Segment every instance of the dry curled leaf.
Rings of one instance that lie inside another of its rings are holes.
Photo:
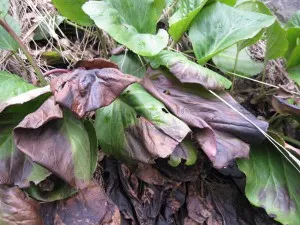
[[[249,148],[248,144],[259,143],[264,139],[264,135],[259,132],[255,126],[230,108],[220,100],[214,96],[208,91],[199,85],[193,84],[182,84],[171,74],[166,71],[160,70],[149,70],[147,75],[143,81],[144,87],[154,95],[158,99],[162,101],[171,112],[186,123],[192,128],[194,128],[194,133],[197,140],[201,147],[213,163],[216,168],[226,167],[234,158],[243,158],[248,157],[249,152]],[[227,102],[263,130],[267,130],[268,123],[257,119],[240,105],[226,92],[217,93]]]
[[[93,142],[81,121],[75,118],[69,110],[62,110],[59,105],[54,102],[54,98],[50,97],[37,111],[28,115],[24,119],[14,130],[14,138],[17,148],[33,160],[33,161],[46,168],[67,182],[72,186],[85,187],[85,185],[91,178],[94,171],[97,159],[97,147]]]
[[[135,82],[137,82],[137,78],[129,75],[125,75],[118,70],[113,68],[106,68],[102,69],[96,69],[90,70],[80,69],[76,69],[72,72],[64,74],[51,80],[51,89],[57,103],[65,107],[70,109],[80,117],[83,117],[86,113],[108,105],[114,101],[122,92],[126,87]]]
[[[44,220],[45,225],[94,225],[98,224],[109,225],[121,225],[121,220],[120,213],[118,209],[115,205],[107,196],[104,189],[95,183],[91,183],[89,186],[82,190],[76,195],[66,200],[61,200],[55,203],[51,203],[47,204],[41,206],[41,214]]]
[[[39,214],[39,207],[38,203],[33,200],[29,199],[19,188],[15,187],[11,188],[3,186],[0,186],[0,224],[3,225],[43,225],[42,219]]]
[[[81,60],[77,62],[74,66],[75,68],[79,68],[81,67],[87,69],[87,70],[94,69],[112,68],[119,69],[118,65],[106,59],[100,58],[93,58],[95,59],[85,60]]]

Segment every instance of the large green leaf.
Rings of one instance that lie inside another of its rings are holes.
[[[99,143],[105,152],[123,160],[135,160],[148,163],[152,163],[155,158],[160,157],[164,158],[171,154],[175,148],[184,138],[190,130],[186,124],[174,116],[166,109],[164,105],[153,97],[138,84],[131,84],[122,94],[122,95],[109,106],[97,110],[96,117],[95,126]]]
[[[93,20],[90,19],[88,15],[86,15],[82,9],[83,4],[87,2],[87,0],[52,0],[52,2],[62,16],[66,17],[71,20],[81,25],[86,26],[90,26],[94,24]]]
[[[236,4],[237,0],[217,0],[220,2],[226,4],[230,6],[234,6]]]
[[[294,67],[300,64],[300,53],[299,55],[300,47],[300,28],[296,28],[292,27],[287,29],[287,37],[289,45],[288,44],[288,49],[285,55],[285,59],[287,60],[286,65],[287,69],[288,68]]]
[[[235,8],[247,11],[255,12],[264,14],[268,15],[272,15],[272,13],[268,7],[263,3],[259,1],[247,0],[246,1],[240,2],[236,4]]]
[[[156,24],[165,5],[165,0],[141,0],[137,1],[133,0],[109,0],[107,1],[89,1],[83,5],[83,9],[95,22],[97,26],[108,33],[118,42],[126,46],[134,52],[140,55],[147,56],[154,56],[167,46],[168,40],[168,35],[166,31],[161,28],[155,36],[156,28]]]
[[[9,0],[0,0],[0,18],[6,17],[4,16],[8,13],[9,7]]]
[[[239,160],[238,163],[239,168],[245,173],[247,178],[246,185],[246,195],[250,202],[256,206],[265,208],[269,215],[274,216],[274,219],[284,224],[299,225],[300,223],[299,217],[300,213],[300,204],[299,187],[300,175],[296,169],[286,160],[270,142],[266,141],[262,144],[257,146],[252,146],[249,160]]]
[[[235,72],[246,76],[253,76],[263,71],[264,65],[263,63],[254,61],[249,54],[249,53],[246,49],[242,49],[239,53]],[[234,45],[229,48],[225,50],[217,55],[213,57],[213,61],[220,70],[225,73],[227,72],[234,72],[234,69],[237,51],[237,47],[238,46]]]
[[[162,50],[157,56],[150,58],[150,63],[153,68],[157,68],[162,65],[167,67],[182,83],[195,83],[200,84],[209,89],[214,89],[218,90],[230,88],[231,84],[229,80],[215,72],[199,65],[196,63],[189,60],[181,53],[174,52],[165,50]]]
[[[195,0],[189,1],[191,0],[185,1],[187,0],[182,0],[177,4],[179,4],[178,8],[169,20],[169,33],[172,37],[174,41],[178,41],[184,33],[189,27],[192,21],[206,3],[208,1],[206,0]]]
[[[290,78],[293,79],[300,87],[300,64],[299,66],[293,67],[287,70],[288,73]],[[299,53],[300,55],[300,51],[299,49]]]
[[[282,28],[278,21],[276,21],[273,25],[268,28],[266,34],[266,54],[265,56],[266,60],[269,60],[278,58],[284,56],[286,52],[288,49],[288,42],[286,33],[285,29]]]
[[[0,49],[8,50],[12,51],[16,51],[19,47],[19,45],[5,29],[1,26],[0,27]],[[14,18],[9,15],[5,15],[5,20],[14,31],[16,34],[20,36],[21,34],[21,29],[19,24]]]
[[[259,1],[245,0],[246,1],[238,2],[235,7],[235,8],[247,11],[253,12],[260,13],[272,16],[272,13],[268,7],[263,3]],[[254,44],[260,39],[264,32],[264,29],[262,29],[259,33],[252,38],[245,40],[241,41],[237,43],[239,51],[244,48],[246,47]]]
[[[286,27],[296,27],[300,28],[300,11],[298,11],[294,14],[293,14],[289,21],[287,22]]]
[[[230,7],[221,3],[214,3],[202,10],[200,12],[196,17],[193,22],[190,29],[189,36],[192,42],[195,53],[199,62],[200,63],[204,63],[215,55],[239,41],[251,38],[258,34],[262,29],[268,27],[274,23],[275,19],[274,17],[262,14],[252,12],[248,12]]]
[[[35,86],[26,82],[20,77],[17,75],[9,73],[5,71],[0,71],[0,102],[4,101],[10,98],[18,95],[22,93],[26,92],[35,88]]]
[[[134,53],[130,52],[126,52],[125,54],[115,55],[114,54],[111,58],[111,60],[117,64],[122,72],[126,74],[130,74],[135,76],[141,78],[145,75],[146,71],[145,65],[142,64],[142,60],[139,56]]]
[[[84,124],[79,120],[68,110],[63,110],[57,105],[52,96],[36,111],[28,115],[24,119],[14,130],[14,137],[17,147],[35,162],[43,166],[73,186],[80,188],[84,187],[90,180],[96,167],[97,157],[97,151],[96,144],[92,144],[91,141],[95,141],[95,138],[90,138],[88,131],[86,131]]]

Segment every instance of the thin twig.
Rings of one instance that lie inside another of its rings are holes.
[[[16,53],[14,51],[14,56],[18,61],[21,65],[24,70],[25,74],[26,72],[26,77],[23,77],[24,80],[28,80],[28,76],[29,78],[28,73],[28,72],[25,64],[21,57]]]
[[[235,57],[235,61],[233,71],[234,75],[236,72],[238,61],[238,59],[240,51],[239,52],[237,48],[236,56]],[[233,76],[232,81],[231,93],[234,93],[235,83],[236,82],[236,78],[237,77]]]
[[[19,37],[9,25],[2,19],[0,19],[0,24],[18,43],[20,48],[23,52],[27,58],[27,59],[32,66],[42,86],[46,86],[47,85],[47,81],[44,78],[41,71],[31,55],[30,54],[28,50]]]

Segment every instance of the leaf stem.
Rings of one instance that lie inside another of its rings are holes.
[[[175,49],[177,43],[174,39],[168,48],[169,49]]]
[[[235,60],[233,71],[234,75],[236,72],[238,62],[238,58],[240,53],[241,52],[237,49]],[[232,83],[231,93],[235,92],[234,91],[236,78],[237,77],[233,76]]]
[[[268,61],[266,57],[265,56],[264,63],[264,68],[262,78],[262,82],[265,82],[266,76],[266,71],[267,63]],[[261,86],[260,95],[263,95],[264,91],[264,86],[262,83]]]
[[[20,49],[22,50],[30,64],[31,64],[42,86],[46,86],[47,85],[47,81],[44,78],[41,71],[26,47],[23,43],[21,39],[19,37],[9,25],[3,20],[5,19],[0,19],[0,25],[16,40],[19,45]]]
[[[286,141],[291,143],[292,144],[297,145],[295,146],[300,147],[300,141],[297,140],[293,138],[286,136],[282,136],[282,138]]]

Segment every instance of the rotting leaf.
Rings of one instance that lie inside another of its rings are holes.
[[[52,202],[68,198],[77,193],[77,189],[76,189],[72,187],[67,183],[54,176],[51,176],[37,185],[33,184],[28,188],[24,190],[30,197],[41,202]]]
[[[253,209],[243,194],[236,187],[235,183],[215,172],[210,173],[206,179],[188,183],[187,186],[187,191],[188,195],[186,201],[188,216],[188,218],[195,222],[190,224],[202,224],[221,225],[225,224],[236,225],[252,225],[256,224],[263,225],[277,225],[266,215]]]
[[[81,60],[77,62],[76,63],[74,66],[76,68],[82,68],[88,69],[86,70],[95,69],[112,68],[119,69],[118,65],[113,62],[110,61],[106,59],[100,58],[93,58],[95,59],[85,60]]]
[[[178,79],[183,83],[191,83],[200,84],[208,89],[219,90],[227,89],[231,87],[231,82],[226,78],[213,71],[199,65],[187,59],[183,54],[170,51],[164,50],[154,57],[150,58],[150,62],[152,67],[156,69],[162,65],[167,67],[174,75]]]
[[[104,188],[95,183],[91,183],[86,188],[82,190],[76,195],[66,200],[62,200],[55,203],[41,204],[41,214],[44,220],[45,225],[85,225],[106,224],[121,225],[121,218],[120,213],[118,209],[115,205],[107,196],[105,192]]]
[[[96,146],[89,143],[94,139],[90,139],[88,134],[82,122],[74,117],[71,112],[67,109],[63,111],[54,101],[53,97],[51,97],[36,111],[28,115],[24,119],[14,130],[14,139],[17,147],[35,162],[46,168],[71,185],[80,188],[85,187],[87,183],[91,178],[94,171],[97,160],[95,156],[97,149],[91,149],[91,146]]]
[[[251,203],[258,207],[263,207],[271,217],[272,216],[277,221],[281,222],[283,224],[288,224],[299,225],[300,223],[299,217],[300,209],[299,184],[300,177],[299,173],[273,145],[273,144],[266,140],[266,141],[259,145],[251,146],[250,160],[238,160],[239,169],[243,171],[246,175],[247,179],[245,192],[247,197]]]
[[[12,133],[13,129],[17,124],[7,126],[1,126],[0,135],[0,185],[6,184],[7,185],[17,185],[23,188],[30,186],[30,182],[34,182],[36,184],[43,180],[51,174],[51,173],[39,165],[35,163],[22,152],[17,148],[14,142]]]
[[[18,224],[27,225],[44,225],[41,217],[39,214],[39,207],[38,203],[28,198],[19,188],[15,187],[11,188],[4,186],[0,186],[0,225],[14,225]]]
[[[97,110],[95,125],[99,143],[105,152],[114,156],[119,159],[126,160],[135,160],[147,163],[153,163],[153,160],[159,157],[165,158],[171,154],[175,148],[185,137],[190,131],[189,127],[183,122],[171,114],[162,103],[149,94],[140,84],[132,84],[121,94],[119,98],[110,105],[104,108]]]
[[[143,81],[144,87],[158,99],[163,102],[172,113],[185,122],[192,128],[196,128],[194,131],[196,138],[201,147],[213,163],[215,167],[220,168],[227,166],[232,159],[239,158],[243,158],[248,157],[249,149],[247,143],[253,143],[260,142],[266,137],[258,131],[257,128],[234,111],[204,88],[198,85],[192,84],[182,84],[171,74],[166,71],[160,70],[153,71],[149,70]],[[263,130],[267,130],[268,123],[261,121],[257,119],[234,100],[230,95],[224,92],[217,93],[227,102],[248,118],[259,127]],[[228,137],[231,141],[227,141]]]
[[[51,89],[57,103],[65,107],[70,109],[80,117],[83,117],[86,113],[111,104],[122,92],[126,87],[133,83],[138,81],[138,79],[129,75],[125,75],[118,70],[113,68],[106,68],[102,69],[95,69],[91,70],[77,69],[72,72],[64,74],[51,80]]]
[[[273,107],[276,111],[277,112],[281,114],[289,114],[293,116],[293,117],[299,121],[300,121],[300,108],[299,106],[288,103],[286,99],[279,97],[281,96],[273,96],[272,99],[272,105]]]
[[[185,165],[190,166],[194,165],[196,163],[197,159],[198,150],[197,148],[191,140],[187,139],[185,139],[178,145],[177,146],[174,151],[170,156],[170,160],[168,162],[170,165],[175,167],[179,165],[182,161],[183,160],[185,160]]]
[[[0,134],[0,184],[15,185],[22,187],[28,187],[30,182],[38,183],[50,175],[50,172],[39,165],[32,162],[33,161],[21,152],[17,148],[14,142],[12,133],[13,129],[27,114],[32,112],[40,106],[47,97],[50,90],[49,86],[42,88],[36,88],[32,85],[26,82],[16,75],[1,71],[0,76],[0,127],[1,125]]]
[[[171,224],[175,224],[176,217],[179,215],[179,211],[185,201],[185,192],[176,188],[181,184],[174,182],[163,182],[168,180],[166,179],[155,169],[149,165],[145,165],[136,169],[136,167],[128,167],[123,164],[118,164],[113,160],[108,157],[105,161],[105,172],[108,176],[108,186],[107,190],[108,194],[118,206],[122,214],[122,224],[147,224],[152,225]]]

